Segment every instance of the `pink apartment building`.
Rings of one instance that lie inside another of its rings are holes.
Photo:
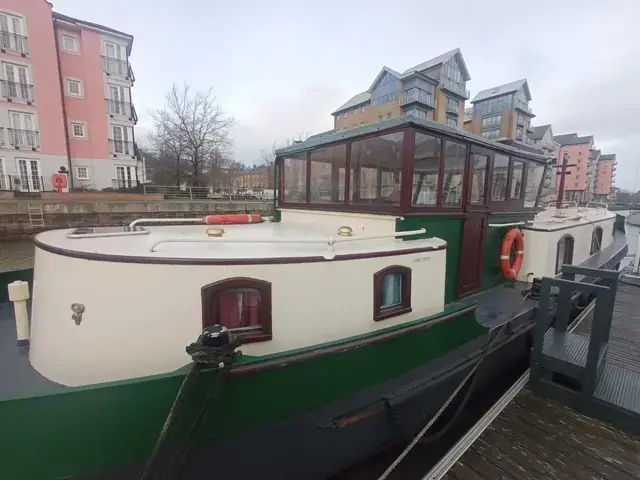
[[[589,136],[579,137],[576,133],[554,136],[554,141],[560,145],[557,161],[558,165],[562,165],[565,154],[569,154],[569,165],[576,165],[567,169],[570,173],[565,176],[565,199],[579,201],[586,201],[590,200],[591,188],[594,170],[594,162],[590,159],[591,152],[594,148],[594,141],[593,136]],[[558,188],[560,181],[560,176],[556,176],[556,184]]]
[[[39,191],[51,188],[50,177],[63,167],[67,170],[71,186],[97,189],[134,186],[137,179],[137,164],[134,133],[137,116],[131,100],[131,89],[134,79],[128,59],[131,52],[133,36],[107,27],[65,16],[52,11],[52,5],[45,0],[0,0],[0,189]]]
[[[576,133],[554,136],[554,141],[560,144],[560,148],[557,161],[559,166],[562,162],[566,152],[570,155],[569,164],[577,165],[568,169],[571,173],[566,176],[565,185],[565,199],[580,201],[601,200],[608,200],[615,176],[616,164],[615,154],[601,154],[600,150],[595,149],[593,136],[580,137]],[[560,177],[556,181],[559,186]]]
[[[606,199],[611,195],[617,167],[616,154],[606,154],[604,155],[600,155],[598,161],[596,169],[596,175],[594,189],[594,193],[595,199]]]

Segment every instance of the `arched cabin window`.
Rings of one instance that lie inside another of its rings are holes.
[[[590,251],[590,256],[601,250],[602,242],[603,231],[601,227],[596,226],[592,233],[592,237]]]
[[[201,291],[203,328],[217,323],[224,326],[234,333],[242,337],[244,343],[248,343],[268,340],[272,339],[271,283],[251,278],[237,277],[216,282],[202,287]]]
[[[560,273],[562,269],[562,265],[567,264],[572,264],[573,258],[574,243],[574,239],[571,235],[567,234],[558,240],[557,249],[556,265],[555,274]]]
[[[379,271],[374,274],[374,321],[378,321],[411,312],[411,268],[396,265],[385,268]]]

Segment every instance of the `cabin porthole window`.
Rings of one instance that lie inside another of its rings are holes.
[[[603,232],[602,227],[598,226],[594,228],[592,234],[592,238],[591,242],[590,255],[594,254],[601,250],[602,244],[602,240]]]
[[[227,327],[231,332],[242,337],[243,343],[248,343],[268,340],[272,339],[271,302],[271,284],[265,281],[249,278],[238,277],[224,280],[207,285],[201,288],[202,308],[202,318],[203,328],[217,324]]]
[[[564,264],[572,264],[573,259],[574,239],[572,236],[567,234],[560,238],[557,245],[556,267],[555,272],[556,274],[560,273]]]
[[[378,321],[411,312],[411,269],[407,267],[397,265],[388,267],[374,274],[374,321]]]

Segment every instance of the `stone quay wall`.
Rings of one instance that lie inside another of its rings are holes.
[[[270,216],[273,206],[272,201],[234,201],[146,199],[142,200],[114,200],[96,199],[91,201],[86,199],[55,200],[16,199],[6,200],[0,199],[0,242],[27,240],[37,233],[46,230],[65,228],[126,225],[139,218],[184,218],[204,216],[208,214],[237,213],[260,213]],[[45,226],[32,226],[29,215],[29,208],[38,210],[41,206]]]

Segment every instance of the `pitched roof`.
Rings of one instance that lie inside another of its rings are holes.
[[[366,92],[362,92],[356,95],[349,100],[334,111],[332,115],[369,101],[371,97],[370,93],[384,73],[387,72],[399,78],[404,78],[446,62],[457,55],[462,69],[462,74],[466,81],[471,79],[467,68],[459,48],[455,49],[440,55],[408,69],[401,73],[384,65]]]
[[[531,101],[531,95],[529,89],[527,79],[520,79],[506,84],[481,91],[476,96],[471,102],[472,103],[504,95],[515,92],[523,88],[527,101]]]
[[[371,94],[367,91],[366,92],[362,92],[354,96],[349,100],[333,112],[332,111],[332,115],[347,109],[352,108],[361,104],[369,102],[371,98]]]
[[[398,78],[402,77],[400,73],[386,66],[383,66],[381,70],[375,78],[371,85],[367,91],[372,92],[378,82],[382,77],[385,73],[389,73],[397,78]]]
[[[421,119],[408,114],[376,123],[348,129],[329,132],[325,135],[319,135],[307,138],[304,142],[299,142],[287,147],[275,150],[278,157],[303,151],[320,146],[357,137],[364,134],[368,134],[386,130],[406,125],[414,125],[428,129],[433,132],[445,134],[451,138],[470,142],[477,145],[489,147],[509,154],[513,154],[539,162],[546,162],[547,158],[540,149],[521,148],[524,144],[517,147],[489,140],[479,135],[473,134],[465,130],[428,119]]]
[[[562,146],[569,145],[578,145],[588,143],[593,143],[593,136],[589,136],[579,137],[576,132],[569,134],[565,134],[554,136],[554,140]]]
[[[52,17],[55,19],[60,20],[65,22],[87,27],[93,29],[102,30],[102,31],[125,37],[129,40],[129,50],[131,49],[131,45],[134,39],[133,35],[108,27],[99,24],[78,19],[65,15],[56,12],[52,12]],[[130,54],[130,51],[127,53]]]
[[[402,75],[405,76],[415,72],[422,71],[447,62],[453,57],[457,55],[462,67],[462,74],[466,81],[470,80],[470,76],[467,68],[459,48],[456,48],[410,68],[404,71]]]
[[[611,160],[615,160],[616,158],[616,154],[606,154],[600,156],[599,160],[604,161]]]
[[[533,133],[528,137],[532,140],[541,140],[549,129],[552,128],[550,124],[546,125],[538,126],[533,127]]]

